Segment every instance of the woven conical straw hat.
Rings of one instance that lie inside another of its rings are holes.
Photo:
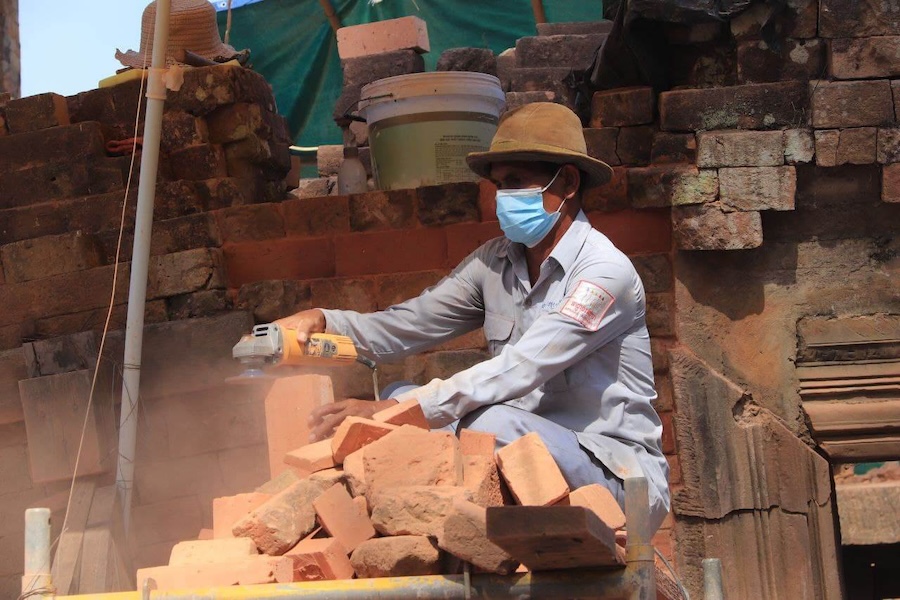
[[[175,63],[185,50],[190,51],[210,60],[218,58],[228,59],[237,54],[234,48],[223,43],[218,30],[215,10],[208,0],[171,0],[169,37],[166,56],[167,65]],[[150,66],[151,61],[157,4],[154,0],[145,9],[142,16],[140,50],[136,52],[132,50],[125,52],[117,51],[115,57],[124,65],[136,68],[145,68]]]

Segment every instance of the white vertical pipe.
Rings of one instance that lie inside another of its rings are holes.
[[[151,67],[149,71],[146,96],[147,102],[138,193],[127,312],[117,470],[117,488],[122,507],[125,532],[129,532],[137,427],[137,412],[140,383],[141,356],[152,224],[163,111],[166,94],[164,78],[169,27],[170,0],[157,0]]]
[[[51,597],[50,543],[51,533],[50,519],[51,513],[50,508],[30,508],[25,511],[25,529],[24,572],[21,585],[22,595],[30,594],[28,598],[38,598]]]

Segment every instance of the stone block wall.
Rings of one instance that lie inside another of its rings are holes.
[[[781,13],[764,3],[755,4],[727,24],[668,28],[674,88],[659,95],[646,86],[597,92],[585,132],[590,153],[614,166],[613,181],[583,198],[590,221],[631,257],[645,284],[664,450],[672,468],[673,512],[653,541],[675,564],[694,596],[700,597],[699,559],[718,554],[723,558],[729,595],[737,597],[834,597],[836,573],[827,466],[808,449],[812,445],[795,389],[796,323],[805,315],[895,313],[900,199],[897,144],[900,115],[897,10],[892,2],[848,3],[843,0],[792,0]],[[154,229],[147,339],[142,443],[138,452],[135,529],[144,542],[135,558],[139,565],[162,564],[170,546],[211,525],[207,509],[215,496],[251,490],[269,476],[260,396],[220,385],[230,366],[230,346],[254,322],[267,322],[313,305],[372,311],[420,293],[481,243],[499,234],[489,184],[460,184],[346,196],[284,197],[288,141],[265,84],[249,70],[215,67],[187,72],[185,86],[168,102]],[[67,484],[32,482],[17,383],[26,378],[22,342],[100,329],[110,285],[128,160],[106,144],[131,138],[139,84],[134,82],[65,99],[48,95],[0,104],[0,262],[3,266],[0,370],[0,464],[12,483],[0,493],[0,554],[12,557],[1,585],[18,587],[22,508],[64,494]],[[607,23],[587,29],[546,30],[543,37],[574,36],[567,40],[524,40],[496,63],[511,105],[534,101],[571,102],[560,67],[546,64],[547,44],[560,44],[580,58],[609,31]],[[422,382],[458,371],[485,357],[484,339],[478,331],[421,356],[381,368],[381,384],[401,378]],[[370,372],[354,366],[334,376],[336,396],[371,396]],[[803,562],[802,574],[781,588],[773,574],[791,559]],[[127,269],[120,270],[113,329],[122,327]],[[806,461],[803,478],[779,477],[799,460]],[[760,464],[772,471],[740,462],[765,449]],[[756,562],[752,569],[740,568],[751,554]]]

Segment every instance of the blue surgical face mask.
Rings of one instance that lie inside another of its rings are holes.
[[[542,188],[534,188],[498,190],[496,194],[496,212],[500,226],[507,238],[511,241],[521,243],[531,248],[538,244],[548,234],[560,217],[560,211],[565,202],[565,198],[556,211],[549,213],[544,209],[543,200],[543,193],[550,187],[561,172],[561,167],[548,184]]]

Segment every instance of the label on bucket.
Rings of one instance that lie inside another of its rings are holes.
[[[468,153],[487,150],[497,127],[497,120],[491,116],[480,113],[460,112],[442,112],[405,115],[379,121],[370,126],[369,136],[371,153],[376,180],[380,189],[400,189],[464,181],[477,181],[479,177],[468,168],[465,158]]]

